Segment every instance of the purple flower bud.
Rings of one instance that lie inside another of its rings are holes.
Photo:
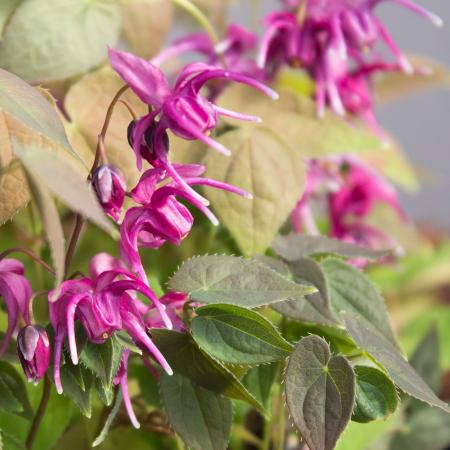
[[[116,221],[118,221],[125,198],[126,186],[125,179],[120,169],[112,165],[102,165],[92,174],[92,184],[100,203],[105,212]]]
[[[50,348],[49,339],[47,333],[43,327],[38,325],[28,325],[23,328],[20,331],[17,338],[17,349],[19,358],[28,381],[37,383],[44,375],[49,365],[50,357]]]

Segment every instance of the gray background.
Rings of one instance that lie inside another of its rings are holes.
[[[400,101],[391,103],[379,109],[377,114],[381,125],[394,134],[408,154],[411,161],[422,173],[426,173],[421,190],[416,195],[401,193],[403,205],[410,215],[417,220],[428,225],[432,224],[450,231],[450,114],[450,91],[442,88],[424,92]],[[399,46],[407,52],[415,53],[439,60],[450,67],[450,0],[418,0],[421,4],[439,15],[444,21],[444,27],[439,29],[426,20],[389,1],[378,7],[378,11]],[[252,0],[238,3],[233,7],[232,18],[241,23],[247,23],[252,11]],[[258,12],[261,16],[280,5],[279,0],[263,0],[254,4],[259,4]]]

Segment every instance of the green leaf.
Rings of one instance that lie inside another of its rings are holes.
[[[172,427],[183,439],[187,445],[194,450],[226,450],[231,429],[232,411],[231,400],[194,384],[189,379],[179,375],[169,376],[165,374],[160,379],[160,388],[162,399]]]
[[[205,306],[196,309],[197,316],[193,320],[191,324],[191,334],[200,348],[215,358],[226,363],[252,365],[277,361],[285,358],[290,354],[292,347],[280,334],[270,322],[258,313],[244,308],[231,305],[218,305]]]
[[[99,64],[105,59],[108,45],[114,46],[118,39],[121,26],[120,4],[105,0],[96,1],[60,0],[28,0],[20,4],[6,27],[0,49],[0,59],[2,67],[16,74],[30,82],[46,82],[65,79],[85,72]]]
[[[4,70],[0,69],[0,109],[4,112],[13,117],[28,128],[48,138],[75,155],[67,139],[63,125],[54,107],[43,97],[39,91],[28,84],[15,75]]]
[[[450,87],[450,69],[438,62],[416,55],[409,55],[409,59],[416,69],[415,74],[407,74],[401,71],[388,71],[380,74],[375,79],[375,85],[374,87],[377,99],[382,103],[398,100],[402,98],[431,88],[443,86]]]
[[[278,273],[266,266],[257,262],[238,257],[221,255],[223,256],[202,256],[192,258],[184,263],[169,281],[170,289],[188,293],[191,299],[203,303],[213,303],[232,304],[249,308],[254,308],[290,299],[301,300],[305,294],[313,293],[315,289],[289,281]]]
[[[89,418],[90,418],[92,409],[91,404],[91,398],[90,394],[94,379],[92,372],[86,369],[81,365],[73,365],[68,359],[65,364],[61,368],[61,381],[63,388],[63,393],[77,404],[82,414]]]
[[[2,40],[3,30],[4,32],[4,27],[16,8],[22,0],[2,0],[2,2],[0,2],[0,41]]]
[[[96,344],[89,341],[86,344],[80,356],[80,360],[97,376],[105,387],[111,387],[114,376],[118,369],[122,352],[122,346],[113,335],[102,344]]]
[[[272,243],[273,250],[284,260],[292,262],[312,255],[323,254],[333,254],[349,258],[377,259],[390,253],[387,251],[377,251],[351,244],[324,236],[313,236],[291,233],[287,235],[277,235]]]
[[[228,397],[245,401],[258,409],[263,409],[257,401],[244,387],[232,372],[198,348],[189,335],[172,331],[161,329],[154,329],[150,331],[155,344],[162,353],[175,373],[182,375],[188,378],[193,382],[205,388]]]
[[[86,174],[81,172],[65,158],[62,158],[58,153],[51,151],[47,151],[32,143],[23,147],[19,142],[13,140],[13,146],[14,152],[18,156],[28,172],[39,178],[51,192],[65,203],[73,210],[84,215],[91,220],[97,225],[109,233],[116,234],[115,229],[111,223],[106,217],[99,205],[95,195],[86,180]]]
[[[446,411],[450,412],[450,407],[436,396],[430,388],[420,377],[414,369],[403,357],[389,339],[372,324],[368,321],[362,321],[360,317],[349,313],[342,313],[347,330],[359,347],[369,354],[380,364],[384,367],[392,380],[399,388],[411,396],[431,405],[438,407]]]
[[[270,364],[264,364],[250,369],[243,379],[242,382],[247,389],[263,406],[266,411],[270,411],[271,397],[272,392],[279,370],[279,363],[272,363]]]
[[[258,93],[254,92],[243,86],[232,86],[219,99],[220,106],[245,113],[252,114],[258,114],[263,120],[264,126],[271,129],[297,152],[298,156],[304,158],[315,158],[345,153],[381,149],[383,144],[367,127],[350,124],[330,111],[322,118],[318,118],[314,102],[309,98],[296,94],[292,90],[278,89],[280,97],[276,103]],[[236,121],[229,121],[236,126]],[[238,123],[243,127],[249,125]]]
[[[99,434],[95,439],[92,445],[94,447],[99,446],[106,438],[110,430],[111,426],[119,411],[120,407],[122,403],[122,394],[120,388],[117,392],[113,407],[109,413],[101,430]]]
[[[25,386],[22,378],[12,364],[5,361],[0,361],[0,409],[17,414],[28,419],[32,418],[33,413]]]
[[[362,272],[340,260],[334,259],[327,259],[321,265],[327,281],[331,305],[338,318],[341,312],[347,312],[358,315],[359,320],[373,326],[395,346],[398,345],[390,324],[389,319],[384,302],[373,284],[366,278]]]
[[[420,411],[411,418],[407,425],[403,427],[392,437],[389,450],[443,450],[447,448],[450,443],[450,415],[440,410],[426,408]]]
[[[434,392],[439,392],[441,385],[441,369],[439,357],[440,353],[440,345],[437,326],[434,324],[420,341],[410,359],[410,364],[427,384],[429,385]]]
[[[44,183],[39,177],[31,173],[27,173],[28,184],[39,213],[43,228],[45,232],[52,256],[53,265],[56,273],[54,284],[57,289],[63,280],[65,273],[65,258],[66,254],[65,247],[65,240],[64,233],[58,211],[54,201]]]
[[[302,157],[283,140],[282,136],[265,127],[255,127],[229,131],[219,137],[218,141],[233,152],[229,158],[211,150],[206,156],[205,164],[208,168],[208,177],[231,184],[250,192],[254,196],[251,200],[217,189],[208,189],[207,195],[214,210],[223,224],[229,231],[244,255],[251,255],[265,252],[276,234],[288,217],[304,190],[305,176],[305,167]]]
[[[285,379],[287,404],[294,422],[311,450],[332,450],[335,446],[338,439],[350,419],[355,399],[355,376],[352,368],[348,361],[342,356],[331,356],[328,344],[317,336],[311,335],[300,340],[289,360]]]
[[[317,288],[318,292],[305,296],[304,300],[290,300],[272,305],[272,309],[285,316],[299,321],[328,326],[335,326],[337,323],[330,309],[327,283],[321,268],[318,263],[311,259],[305,258],[290,264],[290,268],[296,282],[301,283],[309,283]]]
[[[396,410],[398,402],[398,398],[395,386],[392,382],[383,372],[376,368],[365,366],[355,366],[354,369],[356,377],[356,404],[353,413],[352,420],[357,422],[364,423],[370,422],[379,419],[385,418],[391,414]]]

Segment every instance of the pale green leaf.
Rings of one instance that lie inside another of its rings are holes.
[[[279,372],[279,363],[272,363],[270,364],[264,364],[250,369],[242,380],[243,384],[252,395],[262,404],[266,411],[270,411],[271,399],[273,388]]]
[[[289,360],[285,379],[287,404],[295,424],[311,450],[332,450],[335,446],[338,439],[350,419],[355,399],[355,375],[349,362],[343,356],[332,356],[328,344],[318,336],[311,335],[300,340]]]
[[[85,174],[81,172],[66,158],[64,158],[56,152],[46,150],[31,143],[23,148],[17,141],[13,141],[13,145],[14,151],[28,171],[39,178],[53,194],[59,198],[73,210],[84,215],[106,231],[115,235],[115,230],[112,224],[106,217],[99,205],[95,195],[86,180]]]
[[[64,79],[85,72],[101,63],[106,58],[107,46],[113,46],[117,43],[121,25],[120,5],[114,2],[103,0],[92,1],[68,0],[26,0],[21,3],[5,29],[0,54],[1,67],[15,73],[30,82],[45,82]]]
[[[277,134],[266,127],[254,127],[245,129],[232,130],[219,137],[218,141],[232,151],[230,158],[210,150],[205,159],[209,177],[234,185],[245,190],[254,196],[251,200],[217,189],[209,189],[207,195],[215,212],[224,226],[229,230],[244,255],[263,254],[303,193],[305,178],[305,168],[302,156],[283,140],[283,134]]]

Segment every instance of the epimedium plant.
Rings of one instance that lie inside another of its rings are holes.
[[[262,449],[285,449],[291,423],[298,430],[297,446],[306,445],[311,450],[332,450],[349,422],[367,423],[386,418],[401,409],[413,425],[432,414],[445,424],[449,406],[435,394],[437,368],[430,378],[428,368],[434,364],[417,354],[409,364],[392,328],[383,298],[363,270],[371,261],[389,265],[407,249],[401,235],[413,233],[391,182],[410,188],[416,185],[415,175],[388,133],[378,126],[373,112],[374,74],[382,74],[379,90],[388,96],[400,78],[413,89],[448,81],[448,73],[435,63],[433,73],[404,56],[375,13],[376,1],[341,2],[287,1],[266,18],[262,41],[244,27],[231,23],[222,38],[198,7],[184,0],[172,1],[192,14],[206,32],[187,35],[152,56],[142,52],[132,25],[125,28],[123,38],[133,52],[116,50],[122,14],[115,2],[95,1],[84,11],[91,19],[81,23],[67,16],[57,0],[48,3],[70,25],[68,35],[98,17],[116,24],[87,43],[81,40],[75,52],[88,54],[81,65],[56,53],[57,69],[45,57],[38,66],[23,66],[36,41],[17,52],[17,40],[36,1],[8,2],[3,41],[0,45],[1,223],[7,222],[23,207],[39,213],[40,225],[33,233],[45,237],[49,246],[15,245],[0,253],[0,292],[7,315],[0,348],[0,435],[5,448],[47,448],[66,444],[84,423],[78,416],[58,418],[59,434],[44,442],[38,438],[61,393],[67,400],[60,408],[78,407],[81,414],[96,423],[95,430],[87,424],[88,445],[105,447],[109,431],[127,424],[169,437],[157,448],[227,449],[231,435]],[[102,61],[106,44],[110,44],[109,64],[73,82],[59,104],[47,89],[28,84],[66,79],[92,68]],[[85,250],[88,265],[77,264],[86,220],[110,235]],[[159,65],[189,52],[200,55],[195,61],[169,72]],[[407,0],[398,3],[440,26],[438,17]],[[256,410],[263,422],[263,431],[237,423]],[[394,55],[393,62],[382,59],[373,47],[383,40]],[[43,389],[38,402],[25,386],[18,365],[27,379]],[[406,445],[413,438],[397,433],[388,445]],[[386,216],[400,225],[401,233],[391,233],[382,220]],[[29,259],[41,290],[32,287]],[[137,21],[136,11],[127,10],[126,23]],[[74,225],[68,230],[63,219],[74,214]],[[119,258],[106,251],[112,238]],[[46,31],[54,37],[61,31],[59,26]],[[421,345],[433,347],[431,333]],[[50,288],[41,270],[55,280]]]

